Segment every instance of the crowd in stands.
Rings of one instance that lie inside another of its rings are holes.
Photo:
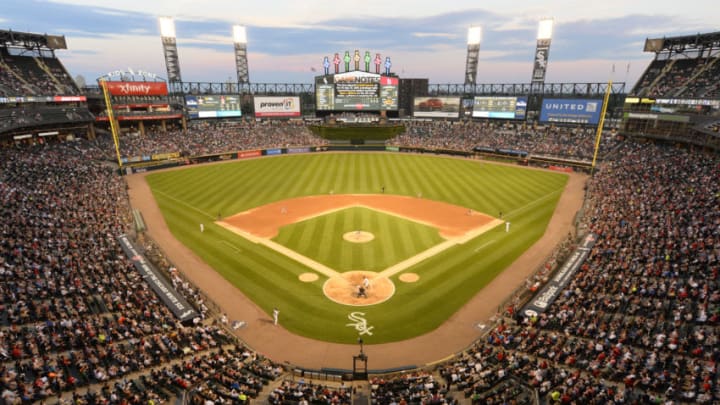
[[[272,405],[306,405],[310,404],[331,405],[348,405],[352,403],[352,387],[347,385],[343,382],[338,386],[309,382],[305,382],[303,378],[298,381],[283,380],[280,385],[272,389],[268,398],[268,402]]]
[[[8,130],[24,128],[32,128],[44,125],[83,122],[91,122],[94,118],[86,108],[68,106],[64,107],[41,105],[34,105],[30,104],[23,107],[15,108],[0,108],[0,133]]]
[[[717,79],[720,75],[720,58],[712,58],[714,59],[704,60],[701,63],[702,69],[693,80],[689,81],[685,90],[680,95],[684,98],[688,98],[717,99],[720,94],[720,84]]]
[[[154,154],[179,152],[185,155],[196,156],[262,148],[301,146],[314,146],[325,145],[327,141],[312,134],[301,121],[231,121],[213,124],[206,122],[193,123],[187,130],[176,129],[165,132],[155,131],[143,137],[140,133],[131,133],[123,134],[120,139],[120,147],[121,155],[125,157],[142,156],[149,156]],[[107,151],[113,150],[111,137],[101,137],[98,141],[103,149]]]
[[[102,155],[86,141],[0,148],[0,193],[2,218],[0,246],[0,392],[4,403],[15,404],[54,400],[71,403],[145,403],[162,400],[201,383],[200,395],[231,393],[253,396],[267,380],[277,377],[280,368],[255,353],[241,347],[222,326],[200,318],[189,324],[181,324],[149,287],[119,246],[115,237],[132,231],[126,185],[107,164],[95,160]],[[191,288],[184,286],[178,291],[189,293],[188,299],[198,304]]]
[[[594,153],[595,130],[590,128],[545,126],[533,128],[518,124],[487,121],[469,122],[405,120],[406,132],[388,141],[388,145],[464,151],[471,151],[475,148],[506,149],[521,150],[534,155],[589,161]],[[144,136],[139,133],[124,133],[120,139],[120,149],[122,157],[147,156],[155,154],[178,152],[188,156],[196,156],[262,148],[301,146],[323,146],[328,144],[327,140],[313,135],[302,121],[241,121],[211,124],[206,122],[191,125],[187,130],[173,129],[165,132],[158,130],[150,131]],[[616,143],[616,138],[609,132],[605,132],[601,144],[601,151],[610,150]],[[98,139],[100,146],[110,154],[112,141],[109,135]]]
[[[471,151],[474,147],[494,149],[510,149],[524,151],[534,155],[553,156],[583,160],[587,160],[593,157],[595,138],[595,130],[591,128],[545,126],[533,128],[522,124],[508,123],[501,123],[490,121],[424,121],[405,121],[407,131],[389,141],[390,145]],[[614,138],[606,133],[600,147],[610,149],[615,143]]]
[[[433,373],[425,371],[418,371],[402,373],[399,377],[386,378],[378,377],[372,377],[370,381],[371,387],[371,400],[373,404],[394,404],[424,403],[441,405],[458,403],[459,401],[448,394],[448,389],[446,384],[435,380]]]
[[[720,64],[717,57],[711,58],[671,59],[654,60],[633,89],[633,94],[647,97],[660,98],[707,99],[717,98],[720,93],[720,85],[716,79],[720,73]]]
[[[65,95],[77,95],[81,93],[58,59],[49,57],[35,56],[25,56],[11,55],[3,47],[0,51],[0,96],[42,96]]]

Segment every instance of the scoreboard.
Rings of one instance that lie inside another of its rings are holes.
[[[330,75],[320,76],[315,79],[316,99],[316,110],[323,111],[398,110],[398,92],[399,78],[360,71],[354,71]]]
[[[240,96],[236,94],[222,94],[218,95],[185,95],[185,102],[189,118],[212,118],[241,117]]]
[[[512,119],[525,119],[527,107],[527,97],[482,97],[478,96],[474,98],[473,112],[472,117],[489,118]]]

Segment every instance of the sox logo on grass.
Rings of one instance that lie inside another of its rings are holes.
[[[365,314],[364,312],[353,312],[348,315],[348,319],[355,322],[346,324],[346,326],[350,326],[355,328],[359,333],[361,335],[372,335],[373,326],[367,326],[367,320],[364,318]]]

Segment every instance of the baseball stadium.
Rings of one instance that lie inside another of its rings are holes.
[[[73,30],[54,34],[0,30],[0,193],[3,219],[0,252],[2,399],[5,404],[242,404],[302,405],[719,403],[720,321],[720,32],[647,38],[634,52],[646,54],[647,64],[637,82],[547,83],[554,19],[540,19],[528,83],[478,83],[481,26],[468,27],[466,63],[447,66],[464,74],[463,83],[441,84],[405,73],[391,55],[355,44],[324,50],[302,84],[252,82],[251,26],[232,26],[236,78],[211,82],[183,81],[174,18],[160,17],[157,44],[166,73],[104,65],[95,83],[79,83],[61,59],[72,44]]]

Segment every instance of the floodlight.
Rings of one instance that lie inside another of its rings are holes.
[[[176,37],[174,21],[172,17],[159,17],[160,28],[160,32],[162,37],[167,37],[174,38]]]
[[[482,35],[482,28],[479,26],[471,26],[468,30],[468,35],[467,44],[470,45],[478,45],[481,43]]]
[[[544,19],[539,22],[537,38],[539,40],[548,39],[552,38],[553,27],[554,21],[553,19]]]
[[[242,44],[246,44],[247,42],[247,38],[246,27],[241,25],[233,25],[233,42],[235,43]]]

